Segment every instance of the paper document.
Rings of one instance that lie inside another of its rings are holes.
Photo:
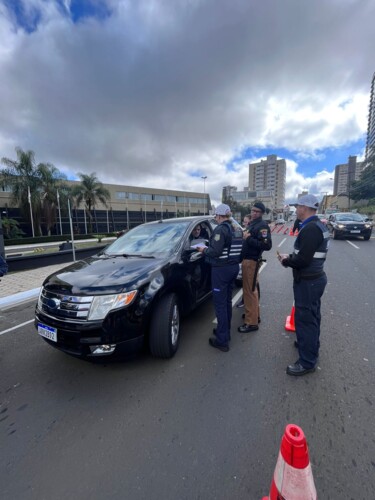
[[[198,244],[191,245],[192,250],[193,249],[202,248],[207,248],[207,246],[203,243],[196,243]]]

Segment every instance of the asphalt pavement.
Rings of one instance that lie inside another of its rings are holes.
[[[318,370],[304,377],[288,377],[284,369],[299,356],[293,345],[294,334],[284,331],[285,319],[293,304],[292,272],[279,265],[275,252],[289,253],[294,239],[281,232],[273,237],[273,249],[266,254],[267,262],[261,272],[261,324],[259,330],[246,335],[238,332],[243,309],[233,308],[231,349],[227,354],[208,347],[208,340],[213,328],[214,313],[212,301],[208,300],[181,322],[180,348],[174,358],[166,360],[152,358],[146,350],[133,360],[85,362],[55,350],[38,335],[34,325],[34,304],[29,302],[0,314],[0,450],[1,498],[29,500],[52,499],[109,500],[200,500],[257,500],[269,492],[285,425],[292,422],[302,428],[308,441],[310,461],[318,498],[328,500],[348,499],[365,500],[375,497],[373,416],[375,375],[373,364],[375,357],[373,301],[374,265],[374,240],[332,240],[326,265],[328,283],[322,303],[322,341]],[[37,286],[44,280],[38,269]]]

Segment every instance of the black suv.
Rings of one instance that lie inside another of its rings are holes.
[[[364,221],[362,216],[358,213],[346,212],[341,213],[335,213],[329,216],[327,227],[332,234],[334,239],[337,239],[341,237],[357,237],[362,236],[366,240],[370,239],[372,231],[372,224]]]
[[[211,294],[210,269],[199,252],[191,246],[200,242],[192,239],[192,231],[197,224],[201,225],[201,239],[209,239],[214,227],[210,215],[162,220],[140,225],[119,238],[97,255],[77,262],[49,276],[43,283],[36,308],[35,323],[38,332],[51,346],[73,355],[84,357],[100,356],[133,351],[147,342],[153,355],[162,358],[171,358],[178,349],[180,326],[180,315],[189,313]]]

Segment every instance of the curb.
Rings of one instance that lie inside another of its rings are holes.
[[[0,311],[4,311],[13,307],[20,304],[28,302],[32,300],[37,299],[40,291],[40,287],[33,289],[5,297],[0,299]]]

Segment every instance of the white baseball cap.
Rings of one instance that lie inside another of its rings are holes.
[[[215,215],[226,216],[230,214],[231,212],[231,211],[230,207],[226,204],[220,204],[216,207],[215,214]]]
[[[319,207],[319,202],[317,198],[313,195],[312,194],[308,194],[302,196],[297,200],[296,205],[300,205],[308,207],[317,210]]]

